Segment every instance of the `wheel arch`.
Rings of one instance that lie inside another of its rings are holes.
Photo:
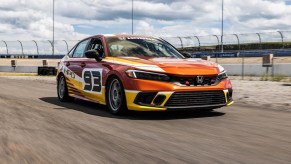
[[[115,74],[110,74],[107,78],[105,84],[105,97],[107,94],[107,89],[109,88],[107,88],[109,84],[110,80],[110,79],[114,78],[114,77],[119,79],[121,81],[119,76]],[[122,83],[122,85],[123,85],[123,84]],[[107,102],[106,101],[106,103],[107,103]]]
[[[124,113],[128,110],[127,105],[126,97],[125,92],[124,85],[122,81],[121,77],[120,77],[116,74],[113,73],[109,75],[106,80],[105,85],[105,102],[108,108],[110,109],[111,113],[113,113],[119,115]],[[121,104],[121,105],[118,110],[120,111],[116,111],[112,112],[112,110],[110,106],[111,106],[109,100],[110,98],[108,97],[110,93],[109,94],[110,86],[109,87],[110,83],[110,82],[114,80],[115,78],[120,83],[122,91],[122,95],[121,102],[124,102],[122,103]]]
[[[58,97],[61,102],[68,102],[73,101],[73,98],[69,95],[68,90],[68,88],[66,82],[66,75],[65,77],[64,73],[60,72],[60,74],[59,72],[56,78],[57,78],[57,91]],[[65,88],[63,92],[65,93],[61,94],[64,96],[59,96],[61,95],[59,91],[60,83],[59,85],[60,81],[60,78],[63,77],[64,82],[64,86]]]
[[[114,71],[110,73],[107,77],[105,81],[105,90],[107,90],[107,87],[109,82],[111,78],[115,77],[119,79],[121,82],[123,86],[122,76],[121,78],[121,76],[118,72]]]
[[[57,81],[58,81],[61,75],[65,76],[63,72],[59,72],[57,76]]]

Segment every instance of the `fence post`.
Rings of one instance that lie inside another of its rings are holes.
[[[255,33],[258,35],[259,39],[260,47],[258,48],[262,49],[261,38],[260,34],[259,33]]]
[[[179,39],[181,43],[181,48],[183,48],[183,43],[181,37],[176,37],[178,38],[179,38]]]
[[[235,36],[236,36],[238,43],[238,48],[240,52],[240,42],[239,38],[237,34],[232,34]]]
[[[284,48],[284,39],[283,35],[281,31],[276,31],[280,34],[282,41],[282,48]]]
[[[242,58],[242,80],[244,80],[244,57],[245,57],[243,53]],[[236,36],[238,43],[238,47],[239,51],[238,54],[240,54],[240,42],[239,38],[237,34],[232,34],[235,36]]]
[[[198,37],[198,36],[193,36],[197,39],[199,46],[199,51],[200,49],[200,43],[201,45],[200,40]]]
[[[69,51],[68,45],[66,41],[67,40],[63,40],[65,43],[67,47],[67,54]]]
[[[52,56],[54,52],[53,44],[49,39],[48,41],[51,45],[52,51]]]
[[[20,43],[22,51],[22,55],[24,56],[24,52],[22,42],[18,40],[16,40]]]
[[[215,36],[217,39],[217,44],[219,47],[219,39],[217,35],[212,35]]]
[[[217,35],[212,35],[216,37],[217,41],[218,51],[220,48],[219,43],[219,39]],[[218,63],[217,54],[215,52],[216,63]]]
[[[39,51],[37,42],[34,40],[32,40],[35,44],[36,45],[37,55],[39,55]]]
[[[9,55],[8,51],[8,47],[6,41],[2,40],[2,43],[3,41],[6,47],[6,51],[7,57]]]

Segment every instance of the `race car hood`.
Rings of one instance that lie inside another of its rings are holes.
[[[197,59],[187,59],[165,58],[149,58],[129,57],[119,57],[115,60],[120,60],[124,62],[131,63],[135,63],[131,65],[134,67],[137,66],[136,68],[146,70],[158,72],[164,72],[169,74],[190,75],[212,75],[217,74],[220,72],[218,64],[208,61]]]

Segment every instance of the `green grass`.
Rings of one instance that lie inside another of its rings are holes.
[[[267,74],[263,74],[260,79],[262,81],[274,81],[278,82],[283,81],[286,77],[283,75],[279,74],[275,74],[273,77]]]
[[[267,74],[263,74],[260,79],[262,81],[268,81],[269,79],[269,75]]]
[[[22,73],[8,72],[0,72],[0,76],[37,76],[37,73]]]
[[[272,81],[277,81],[277,82],[281,81],[285,79],[285,76],[280,74],[276,75],[275,74],[273,78],[272,76]]]

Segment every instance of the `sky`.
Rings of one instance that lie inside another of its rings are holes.
[[[141,34],[157,36],[186,36],[221,35],[221,0],[133,0],[133,12],[134,26],[133,30],[135,34]],[[55,40],[79,40],[91,35],[98,34],[131,33],[132,13],[132,0],[55,0]],[[243,33],[270,32],[279,30],[286,31],[291,30],[291,0],[224,0],[224,34]],[[0,40],[52,40],[53,32],[53,0],[0,0]]]

